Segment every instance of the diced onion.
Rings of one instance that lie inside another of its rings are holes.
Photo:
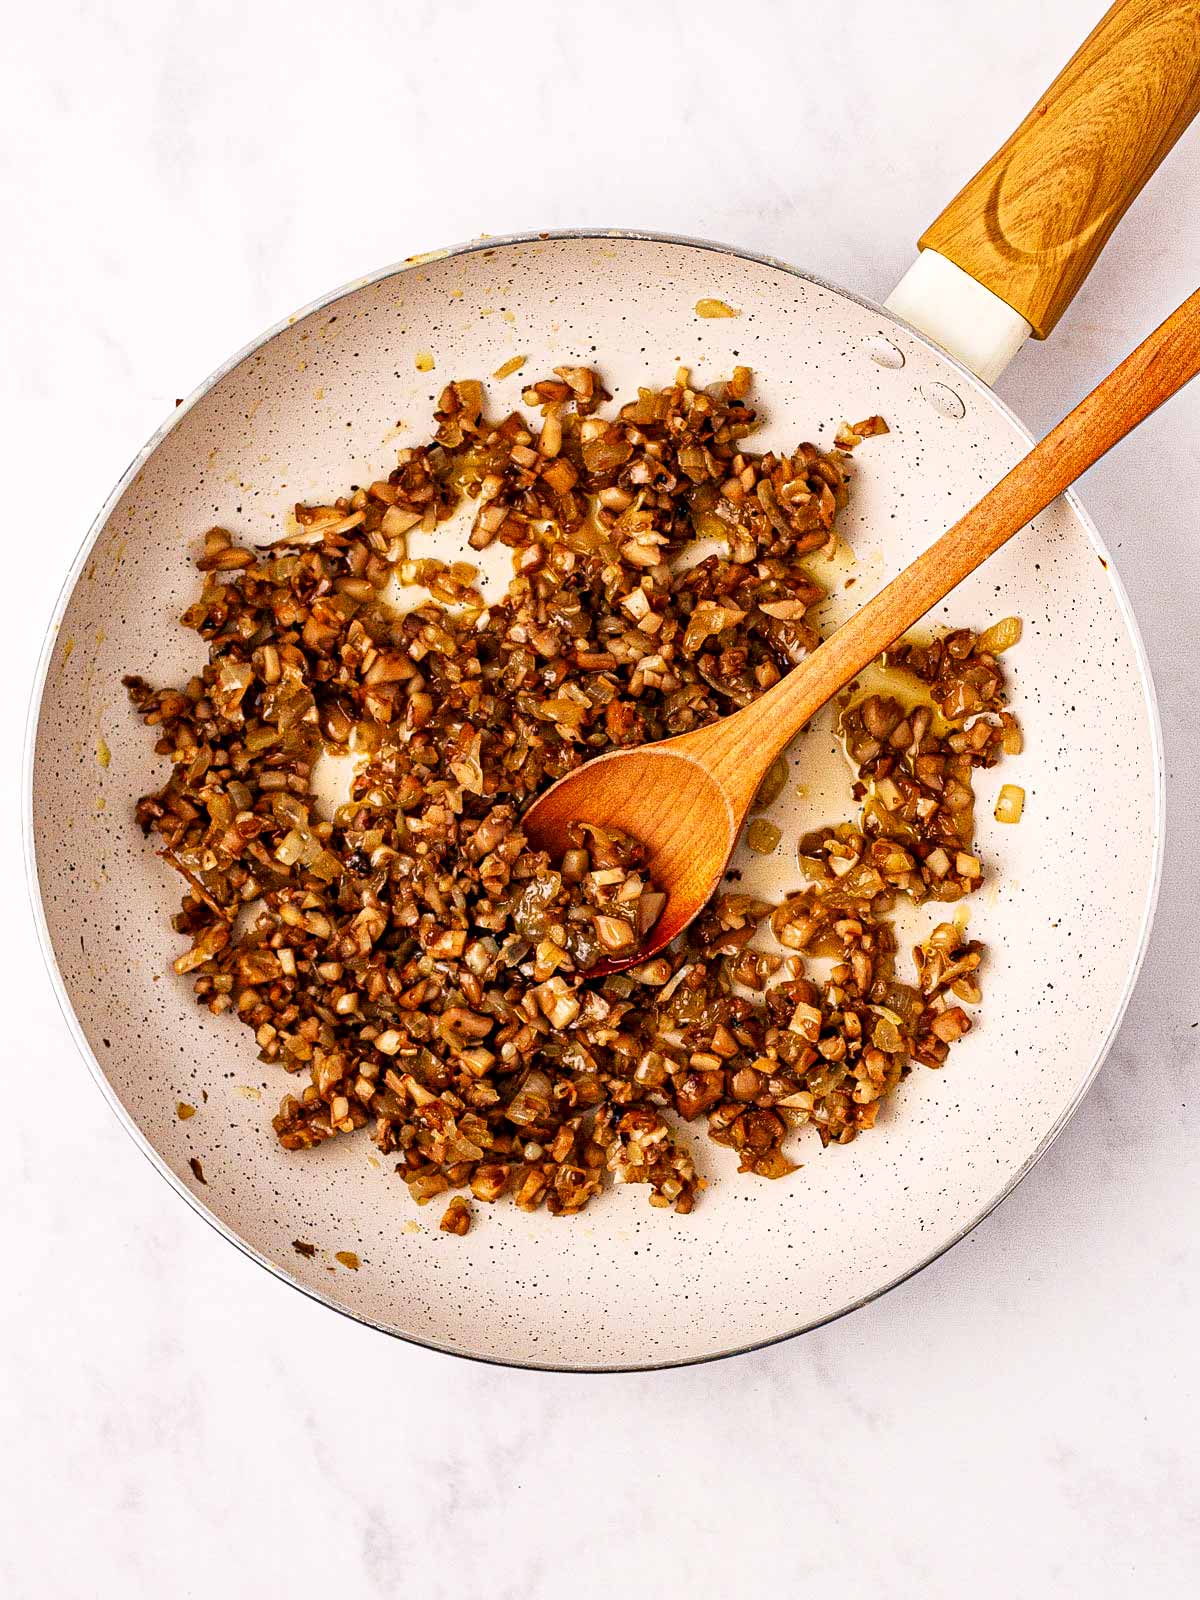
[[[1017,644],[1022,636],[1023,626],[1020,618],[1008,617],[995,622],[980,635],[978,645],[980,652],[999,654]]]
[[[770,854],[776,850],[781,840],[781,830],[777,825],[763,818],[755,818],[749,825],[746,835],[746,842],[749,848],[760,854]]]
[[[1015,824],[1021,820],[1025,798],[1025,790],[1019,786],[1007,784],[1001,788],[997,801],[994,814],[998,823]]]

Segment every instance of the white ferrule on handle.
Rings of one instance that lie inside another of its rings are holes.
[[[1009,305],[939,253],[928,249],[922,251],[885,303],[886,307],[933,339],[989,385],[994,384],[1031,334],[1031,325]]]

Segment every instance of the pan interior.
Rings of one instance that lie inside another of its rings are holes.
[[[124,486],[84,558],[59,622],[47,669],[33,763],[32,822],[46,927],[66,998],[115,1101],[170,1175],[239,1243],[314,1294],[384,1329],[460,1353],[539,1366],[620,1367],[696,1360],[781,1337],[840,1313],[916,1269],[970,1227],[1022,1174],[1086,1088],[1122,1008],[1143,941],[1157,864],[1158,752],[1152,704],[1133,625],[1112,574],[1075,504],[1061,500],[953,596],[938,617],[977,626],[1011,613],[1024,619],[1024,640],[1008,659],[1026,753],[977,781],[980,845],[996,876],[971,907],[970,927],[991,949],[978,1025],[941,1073],[917,1068],[874,1132],[824,1153],[813,1134],[795,1140],[802,1171],[777,1184],[735,1175],[733,1153],[692,1140],[710,1188],[689,1218],[650,1209],[641,1189],[614,1190],[574,1220],[484,1206],[465,1240],[439,1233],[437,1204],[419,1211],[363,1134],[296,1156],[277,1147],[268,1124],[288,1076],[257,1061],[250,1032],[193,1006],[188,981],[171,974],[177,885],[132,823],[135,796],[161,783],[161,766],[123,697],[121,673],[179,682],[200,664],[200,642],[176,621],[197,581],[188,556],[214,522],[258,543],[280,536],[290,506],[386,475],[398,447],[424,439],[436,394],[450,377],[486,377],[515,354],[529,358],[520,374],[488,384],[494,409],[518,404],[521,384],[563,362],[597,364],[616,395],[668,380],[683,363],[705,384],[749,364],[768,423],[756,447],[831,440],[839,420],[882,413],[893,431],[856,451],[851,503],[839,526],[850,551],[829,569],[832,616],[867,595],[920,551],[1019,457],[1028,439],[991,393],[885,313],[780,267],[709,246],[603,235],[518,241],[428,259],[355,287],[279,331],[201,393]],[[793,775],[774,813],[785,840],[774,857],[742,856],[747,886],[776,897],[798,882],[793,843],[799,830],[851,815],[847,775],[823,723],[792,753]],[[1006,829],[990,819],[1002,780],[1027,790],[1024,821]],[[700,299],[723,299],[738,316],[704,320],[693,309]]]

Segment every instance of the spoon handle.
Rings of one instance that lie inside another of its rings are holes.
[[[939,540],[868,602],[809,657],[756,702],[705,731],[710,741],[708,762],[728,786],[744,788],[825,703],[1116,444],[1200,371],[1200,293],[1198,289]]]

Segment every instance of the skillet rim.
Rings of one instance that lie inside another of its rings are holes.
[[[46,921],[39,879],[33,806],[38,734],[45,688],[61,622],[92,551],[128,487],[173,428],[231,371],[296,323],[359,290],[427,264],[451,258],[541,242],[590,240],[641,241],[706,250],[775,269],[863,307],[918,341],[997,411],[1032,446],[1036,439],[996,392],[929,336],[882,305],[776,257],[711,240],[642,229],[580,228],[485,237],[410,257],[338,286],[276,323],[221,364],[180,403],[134,456],[93,520],[58,593],[40,651],[31,690],[23,751],[21,813],[27,889],[37,935],[56,1000],[78,1049],[109,1106],[146,1159],[195,1212],[244,1255],[305,1296],[352,1320],[408,1344],[480,1364],[530,1371],[589,1374],[659,1371],[700,1365],[767,1348],[823,1327],[869,1304],[916,1276],[974,1231],[1025,1179],[1075,1114],[1107,1058],[1129,1004],[1148,949],[1161,883],[1165,841],[1165,768],[1162,725],[1156,692],[1140,629],[1111,554],[1074,490],[1064,497],[1103,567],[1132,645],[1149,723],[1154,773],[1153,841],[1150,874],[1138,931],[1136,950],[1108,1029],[1075,1096],[1009,1181],[972,1219],[913,1266],[841,1309],[770,1337],[697,1356],[647,1362],[569,1364],[507,1358],[476,1353],[396,1329],[345,1306],[298,1279],[231,1229],[183,1182],[139,1128],[110,1083],[73,1008]]]

